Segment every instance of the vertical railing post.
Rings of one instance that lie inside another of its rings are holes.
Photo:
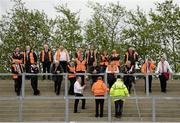
[[[112,119],[111,118],[112,114],[111,116],[111,99],[110,95],[107,95],[108,99],[108,120],[110,123]]]
[[[106,86],[108,83],[107,80],[108,82],[107,77],[107,73],[104,73],[104,79]]]
[[[152,97],[152,122],[156,122],[156,98],[154,97]]]
[[[69,103],[68,90],[68,73],[66,73],[65,76],[65,104],[66,102],[65,107],[65,122],[69,122]]]
[[[150,74],[146,73],[146,79],[145,77],[146,82],[145,80],[146,84],[146,88],[145,86],[146,90],[146,96],[149,96],[149,75]]]
[[[23,104],[25,93],[25,73],[22,73],[22,81],[21,94],[19,98],[19,122],[23,122]]]

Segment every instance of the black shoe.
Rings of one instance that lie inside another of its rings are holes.
[[[74,111],[74,113],[77,113],[77,111]]]
[[[82,107],[82,109],[85,109],[85,107]]]
[[[95,117],[98,117],[100,115],[96,114]]]
[[[40,95],[40,91],[38,90],[34,92],[34,95],[37,95],[35,96]]]
[[[100,113],[100,117],[103,117],[102,113],[101,115]]]
[[[16,92],[17,96],[20,96],[20,92]]]

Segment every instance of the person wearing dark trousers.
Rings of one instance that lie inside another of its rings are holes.
[[[33,94],[35,95],[39,95],[40,93],[39,89],[38,88],[38,76],[36,75],[31,75],[30,79],[31,77],[31,85],[34,92]],[[31,73],[36,74],[38,73],[38,68],[36,64],[32,64],[31,67]]]
[[[110,63],[107,67],[106,70],[107,76],[109,87],[110,89],[116,80],[115,73],[119,73],[119,69],[118,66],[115,65],[113,61],[111,62]]]
[[[130,93],[131,93],[132,83],[134,80],[134,76],[130,75],[134,73],[134,67],[132,66],[130,61],[127,61],[125,67],[124,66],[125,71],[124,69],[126,75],[124,75],[124,83],[126,86],[129,92]]]
[[[23,68],[22,64],[19,64],[19,60],[13,60],[12,71],[13,74],[14,72],[13,79],[15,83],[14,87],[15,89],[15,91],[18,97],[20,95],[22,83],[22,76],[18,74],[24,73],[23,72]]]
[[[74,84],[76,81],[76,77],[75,73],[76,73],[75,69],[75,65],[73,61],[71,61],[68,66],[67,69],[68,73],[71,73],[69,74],[68,74],[68,78],[70,82],[69,94],[72,95],[74,95]]]
[[[146,82],[147,84],[146,79],[147,74],[152,74],[154,69],[155,69],[155,65],[153,64],[151,59],[147,59],[144,64],[143,64],[141,68],[141,72],[144,74],[145,86],[145,93],[146,91]],[[152,91],[152,88],[151,90],[152,84],[152,75],[148,75],[149,90],[150,94]]]
[[[55,62],[54,64],[53,62],[51,69],[51,73],[55,75],[52,76],[52,80],[54,81],[54,92],[57,94],[55,95],[60,95],[61,85],[63,79],[63,75],[57,75],[63,73],[63,69],[61,65],[60,66],[59,62]]]
[[[104,97],[104,96],[109,89],[107,88],[106,83],[105,85],[102,79],[102,77],[98,77],[98,79],[93,85],[91,90],[94,96],[97,97]],[[99,117],[97,116],[103,117],[103,113],[104,103],[104,99],[95,99],[96,108],[96,112],[95,117]],[[99,113],[99,106],[100,108],[100,116]]]
[[[81,86],[81,77],[77,77],[77,80],[74,85],[74,89],[75,97],[83,97],[83,91],[86,86],[86,85]],[[79,100],[80,99],[75,99],[74,106],[74,113],[77,113],[78,106]],[[85,99],[82,99],[82,109],[85,109]]]
[[[128,96],[129,96],[128,90],[127,89],[123,82],[119,77],[116,82],[115,82],[110,90],[110,96],[115,97],[117,98],[114,99],[115,109],[115,117],[120,118],[121,118],[123,110],[123,104],[125,100],[123,97]]]
[[[47,70],[47,73],[50,73],[50,67],[53,60],[52,53],[48,47],[48,46],[46,43],[44,46],[44,50],[41,51],[40,55],[40,59],[42,63],[43,69],[43,73],[46,73]],[[43,81],[46,77],[45,74],[44,76],[43,74]],[[48,75],[48,79],[50,79],[50,75]]]
[[[161,92],[166,93],[167,91],[167,82],[169,78],[169,74],[172,74],[173,73],[171,68],[169,64],[166,60],[165,57],[161,57],[161,61],[159,62],[157,67],[156,74],[161,74],[159,75],[161,90]]]
[[[92,76],[92,81],[91,85],[95,84],[94,83],[95,81],[96,83],[97,79],[100,75],[98,75],[100,72],[100,67],[96,65],[98,64],[94,63],[93,64],[93,65],[90,69],[90,73],[92,74],[91,78]]]
[[[25,69],[26,73],[31,73],[31,65],[36,64],[37,64],[37,54],[36,56],[35,52],[32,51],[30,47],[31,46],[26,46],[26,51],[24,53],[24,57],[23,62],[25,66]],[[26,78],[29,79],[31,78],[27,75]]]

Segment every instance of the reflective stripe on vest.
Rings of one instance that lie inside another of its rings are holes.
[[[41,56],[42,54],[41,58],[41,62],[44,62],[44,59],[45,53],[43,49]],[[50,63],[51,61],[52,63],[51,58],[52,60],[51,51],[48,51],[48,56]]]

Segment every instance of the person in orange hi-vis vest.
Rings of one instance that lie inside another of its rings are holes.
[[[76,73],[85,73],[86,71],[86,60],[83,60],[83,58],[81,56],[79,60],[76,60]],[[80,76],[82,81],[81,85],[83,86],[85,83],[85,75],[77,75]]]
[[[110,89],[116,80],[115,73],[119,73],[119,69],[118,66],[115,65],[113,61],[111,62],[110,63],[107,67],[106,70],[107,75],[108,73],[107,77],[109,86]]]
[[[26,46],[26,49],[24,53],[24,57],[23,62],[25,66],[25,69],[26,73],[31,73],[31,65],[36,64],[37,64],[37,54],[36,56],[35,52],[32,51],[30,47],[31,46]],[[29,76],[26,76],[27,79],[29,79]]]
[[[116,50],[112,50],[112,53],[109,58],[110,61],[114,61],[113,62],[116,66],[120,67],[120,56],[117,52]]]
[[[16,48],[13,53],[12,56],[13,61],[14,60],[18,60],[18,61],[21,65],[23,61],[23,54],[19,48],[20,47],[16,47]]]
[[[143,64],[141,68],[141,72],[144,74],[145,86],[145,93],[146,91],[146,75],[148,74],[152,74],[154,72],[155,66],[152,62],[152,60],[151,59],[147,59],[144,64]],[[152,91],[151,87],[152,85],[152,75],[148,75],[149,90],[150,94]]]
[[[51,64],[53,61],[52,53],[47,44],[45,44],[44,47],[45,48],[41,51],[40,56],[40,60],[42,63],[43,69],[43,73],[46,73],[47,70],[47,73],[50,73],[50,68]],[[46,77],[45,74],[44,76],[43,74],[43,81]],[[48,79],[50,79],[50,75],[48,75]]]
[[[10,69],[12,69],[12,73],[14,73],[13,78],[13,79],[15,83],[14,87],[15,89],[15,91],[18,97],[20,95],[22,82],[22,75],[19,74],[23,73],[23,65],[19,63],[19,60],[13,60],[12,68]]]
[[[85,54],[82,48],[79,48],[75,54],[75,59],[76,61],[80,59],[81,56],[83,60],[84,58],[85,60]]]
[[[91,90],[94,96],[99,97],[104,97],[104,96],[109,90],[104,82],[103,83],[102,77],[98,77],[98,78],[97,82],[94,83]],[[96,108],[96,112],[95,117],[99,117],[97,116],[103,117],[103,113],[104,103],[104,99],[95,99]],[[99,105],[100,107],[100,116],[99,113]]]
[[[65,73],[67,72],[67,65],[70,60],[69,54],[67,50],[62,46],[60,46],[57,50],[54,56],[55,63],[56,62],[60,62],[60,64],[62,67]]]
[[[68,76],[68,78],[70,82],[69,94],[72,95],[74,95],[74,84],[76,81],[76,77],[75,72],[76,74],[75,65],[73,61],[71,61],[68,66],[67,69],[68,73],[70,73]]]
[[[103,73],[104,73],[108,64],[109,60],[109,56],[107,52],[108,51],[103,51],[100,56],[100,72]]]

